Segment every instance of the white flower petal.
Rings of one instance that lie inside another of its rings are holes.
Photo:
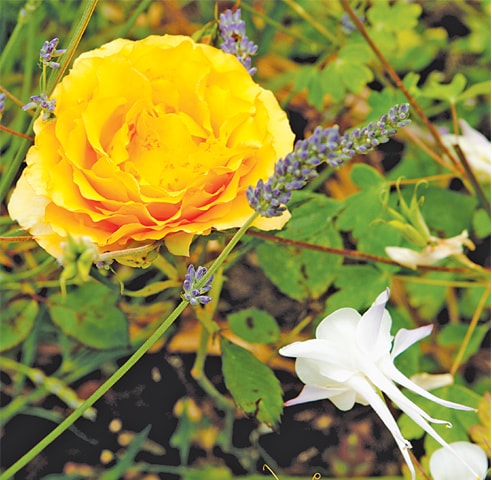
[[[479,476],[473,475],[463,464],[461,460],[444,448],[437,449],[431,456],[429,465],[431,474],[434,480],[484,480],[487,474],[488,466],[488,461],[485,452],[478,446],[469,442],[454,442],[449,445],[459,457],[465,459],[470,466]]]
[[[375,411],[393,436],[397,444],[411,473],[413,480],[415,479],[415,470],[408,451],[411,447],[411,444],[402,435],[400,430],[387,405],[378,394],[374,390],[372,385],[367,380],[362,377],[355,377],[350,380],[350,384],[362,397],[366,398],[367,401]]]
[[[397,333],[394,340],[393,347],[391,353],[391,357],[394,358],[407,349],[412,345],[430,334],[433,328],[432,324],[410,330],[406,329],[400,329]]]
[[[411,409],[428,421],[434,423],[445,424],[449,426],[453,426],[448,421],[437,419],[431,417],[417,405],[405,396],[396,386],[387,375],[376,368],[370,368],[373,366],[367,366],[365,372],[369,379],[396,404],[401,410],[406,411],[406,409]]]
[[[441,445],[446,449],[449,454],[459,460],[461,464],[465,467],[469,474],[471,479],[479,479],[480,476],[475,470],[468,462],[468,459],[462,457],[431,427],[415,410],[411,409],[401,409],[416,423],[425,431],[430,435]],[[452,480],[462,480],[462,477],[454,476]]]
[[[332,390],[317,386],[305,385],[297,397],[294,398],[285,402],[284,405],[288,406],[315,401],[322,399],[327,399]]]
[[[438,397],[427,391],[416,384],[404,375],[392,364],[384,364],[384,373],[394,381],[425,398],[443,406],[459,410],[469,411],[473,411],[476,409],[461,404],[445,400]]]
[[[306,384],[327,387],[331,387],[336,384],[344,382],[353,375],[354,375],[355,371],[350,369],[329,364],[315,360],[301,357],[296,360],[295,369],[298,376],[302,382]]]
[[[411,249],[402,247],[390,246],[385,248],[385,253],[394,261],[398,263],[411,269],[416,269],[418,265],[427,264],[422,262],[427,260],[424,259],[423,261],[421,253]]]
[[[330,365],[343,370],[350,366],[351,360],[350,352],[342,342],[338,343],[322,339],[311,339],[300,342],[295,342],[279,349],[279,353],[284,356],[298,358],[303,358],[315,360],[323,364]]]
[[[358,324],[362,316],[355,310],[351,308],[341,308],[332,313],[320,322],[316,330],[316,338],[321,339],[344,338],[348,339],[353,338]]]
[[[362,316],[357,327],[355,340],[358,346],[367,351],[373,351],[374,346],[391,340],[389,329],[391,325],[391,319],[387,313],[385,316],[385,307],[391,291],[387,288],[378,296],[371,306]],[[389,353],[389,349],[385,353]]]
[[[442,387],[448,386],[453,384],[454,380],[452,375],[448,373],[444,374],[430,374],[423,372],[425,373],[418,373],[410,377],[410,380],[415,384],[427,391]]]

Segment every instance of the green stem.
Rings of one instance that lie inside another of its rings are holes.
[[[120,30],[116,36],[117,37],[125,37],[136,21],[140,14],[144,12],[152,2],[152,0],[144,0],[139,3],[136,9],[132,15],[125,24]]]
[[[49,98],[56,84],[61,78],[67,68],[75,52],[75,50],[85,30],[96,5],[98,0],[85,0],[81,8],[81,20],[74,28],[71,33],[71,40],[63,57],[60,63],[60,68],[52,72],[49,79],[46,93]],[[31,142],[24,139],[20,145],[14,158],[7,166],[0,180],[0,203],[4,200],[10,187],[18,172],[22,162],[24,159]],[[37,114],[31,121],[27,130],[25,133],[30,136],[33,131],[33,125]]]
[[[191,372],[192,377],[195,379],[200,386],[214,401],[219,408],[226,412],[234,409],[234,404],[228,399],[221,394],[207,377],[204,372],[204,366],[207,354],[207,347],[210,335],[207,329],[202,325],[199,345],[196,358]]]
[[[338,39],[317,20],[308,13],[303,7],[293,0],[282,0],[292,9],[304,20],[310,24],[324,37],[329,41],[334,44],[338,44],[339,43]]]
[[[153,346],[184,310],[189,303],[183,300],[169,316],[156,330],[118,370],[86,400],[75,410],[60,424],[36,445],[9,468],[4,473],[0,475],[0,480],[8,480],[38,454],[42,451],[65,431],[130,370],[147,351]]]
[[[42,451],[64,432],[129,371],[160,338],[185,309],[189,302],[183,300],[158,328],[116,372],[112,375],[86,400],[70,414],[67,418],[30,450],[2,474],[0,476],[0,480],[8,480],[38,454]],[[216,259],[200,283],[197,288],[204,285],[207,281],[220,267],[229,254],[258,216],[260,215],[255,212],[236,233],[221,253]],[[210,384],[214,389],[214,385]]]

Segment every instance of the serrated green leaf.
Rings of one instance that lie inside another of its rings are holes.
[[[434,78],[431,79],[422,90],[422,95],[428,98],[445,101],[451,103],[455,103],[459,95],[463,92],[467,82],[466,78],[462,73],[457,73],[449,83],[445,84],[440,83]]]
[[[67,335],[92,348],[104,349],[128,346],[128,325],[125,316],[115,305],[118,295],[103,285],[95,283],[87,283],[73,290],[65,296],[58,294],[51,296],[47,304],[50,315],[54,323]]]
[[[338,54],[338,58],[343,60],[348,63],[359,64],[366,64],[371,60],[372,51],[369,46],[364,43],[349,43],[341,48]]]
[[[249,415],[255,415],[258,420],[274,427],[278,424],[283,408],[282,391],[280,383],[273,373],[271,369],[258,360],[251,352],[221,337],[220,341],[222,356],[222,369],[226,386],[233,397],[236,405]]]
[[[485,81],[487,82],[482,82],[474,84],[464,91],[457,97],[456,101],[462,101],[482,95],[486,95],[490,94],[491,86],[491,81]]]
[[[292,298],[301,301],[311,298],[318,298],[327,290],[336,275],[336,270],[342,261],[342,257],[292,245],[286,245],[263,243],[256,250],[260,264],[264,272],[280,291]],[[325,228],[311,235],[303,241],[310,244],[331,247],[342,247],[342,240],[340,235],[331,224],[325,224]],[[288,238],[282,233],[283,238]]]
[[[280,336],[280,330],[276,321],[273,317],[266,312],[255,308],[250,308],[230,314],[227,318],[229,325],[233,333],[245,340],[251,343],[272,343],[278,340]]]
[[[346,91],[344,85],[342,78],[334,62],[330,62],[322,71],[321,78],[324,85],[325,92],[332,97],[333,101],[338,102],[343,100]]]
[[[372,26],[377,28],[379,30],[384,30],[397,32],[401,30],[415,27],[418,22],[418,18],[422,12],[422,8],[419,4],[397,3],[393,5],[383,2],[377,2],[367,11],[367,16]]]
[[[344,84],[349,92],[356,93],[356,94],[360,93],[367,83],[373,80],[373,73],[369,68],[361,64],[347,63],[340,67],[340,74],[342,78]]]
[[[383,273],[371,265],[347,265],[340,268],[334,284],[340,290],[329,296],[325,305],[325,313],[329,314],[340,308],[350,307],[360,311],[369,307],[375,299],[389,284],[389,276]]]
[[[37,302],[31,299],[25,298],[20,298],[5,302],[2,306],[2,313],[0,317],[0,351],[5,351],[21,343],[28,335],[33,328],[34,322],[39,310]]]
[[[287,245],[264,243],[257,248],[257,254],[262,268],[270,280],[276,285],[279,290],[290,297],[300,301],[309,298],[317,298],[325,292],[335,277],[335,271],[342,261],[342,257],[292,245]],[[279,237],[321,246],[341,248],[342,244],[341,236],[334,228],[332,218],[342,207],[341,203],[318,194],[304,195],[305,201],[293,210],[291,219],[284,230],[278,234]],[[298,199],[304,197],[295,195]]]

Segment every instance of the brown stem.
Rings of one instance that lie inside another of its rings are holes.
[[[462,171],[461,165],[447,146],[443,143],[440,135],[437,129],[430,121],[425,114],[420,106],[415,99],[410,93],[399,76],[389,63],[369,36],[366,29],[353,10],[347,0],[341,0],[343,6],[353,22],[361,33],[364,38],[397,86],[403,93],[414,110],[424,123],[441,149],[451,160],[459,171]]]
[[[279,237],[267,233],[254,230],[248,230],[247,234],[255,237],[274,242],[326,253],[331,254],[340,255],[349,258],[366,261],[372,261],[402,267],[402,265],[390,259],[367,253],[344,249],[317,245],[306,242]],[[470,273],[470,269],[457,267],[452,267],[419,265],[417,269],[424,271],[436,271],[454,273],[460,273],[465,274]]]
[[[5,126],[1,125],[0,126],[0,130],[2,130],[13,135],[17,136],[30,141],[32,142],[34,139],[33,137],[29,136],[11,129]]]

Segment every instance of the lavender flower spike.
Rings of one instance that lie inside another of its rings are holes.
[[[316,167],[323,163],[327,163],[332,167],[337,167],[359,154],[366,154],[380,144],[388,142],[390,137],[396,134],[398,129],[409,123],[409,104],[401,104],[393,107],[376,122],[372,122],[362,129],[357,128],[341,135],[337,126],[326,128],[317,127],[311,136],[307,139],[297,141],[292,152],[277,162],[274,174],[265,182],[261,179],[255,187],[249,186],[246,193],[250,207],[262,216],[269,217],[280,216],[286,208],[285,204],[290,200],[291,191],[301,189],[313,178],[317,175]]]
[[[195,270],[194,265],[189,265],[187,271],[183,285],[184,291],[182,298],[187,301],[193,306],[199,305],[199,303],[204,305],[208,303],[212,300],[210,296],[204,295],[212,288],[211,284],[213,280],[213,274],[202,287],[198,287],[198,285],[207,272],[207,268],[200,266]]]
[[[52,68],[59,68],[60,64],[57,62],[52,61],[53,58],[61,55],[66,52],[66,49],[56,49],[59,42],[59,38],[54,38],[49,41],[45,41],[40,51],[40,61],[44,67],[45,66]]]
[[[54,112],[56,104],[56,99],[49,100],[44,92],[40,95],[35,95],[30,97],[31,101],[23,106],[22,108],[24,111],[28,110],[32,108],[36,108],[39,106],[43,112],[42,120],[48,120],[51,114]]]
[[[234,13],[229,9],[219,15],[219,24],[222,40],[220,47],[224,52],[232,54],[241,62],[251,76],[256,72],[256,68],[251,67],[251,57],[256,54],[258,47],[254,42],[250,41],[246,35],[245,27],[245,23],[241,18],[241,10],[237,9]]]

